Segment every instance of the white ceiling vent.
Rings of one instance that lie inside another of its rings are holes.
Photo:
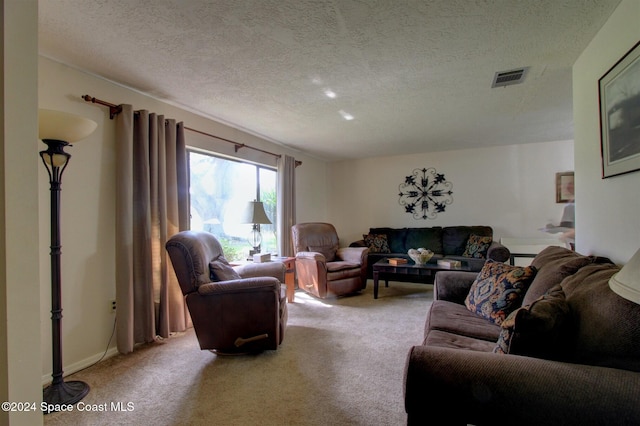
[[[516,84],[519,84],[523,82],[528,71],[530,67],[521,68],[505,71],[495,73],[492,84],[491,88],[499,87],[503,87]]]

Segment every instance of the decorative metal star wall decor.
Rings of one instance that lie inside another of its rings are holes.
[[[404,182],[399,185],[399,204],[404,206],[405,212],[413,215],[414,219],[434,219],[438,213],[444,212],[447,205],[453,203],[452,192],[452,183],[445,180],[445,176],[441,173],[437,173],[435,168],[424,168],[422,169],[414,169],[412,174],[406,177]]]

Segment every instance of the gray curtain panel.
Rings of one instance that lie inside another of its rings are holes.
[[[291,236],[291,227],[296,223],[295,194],[295,172],[296,162],[294,157],[286,155],[278,159],[278,204],[277,208],[278,212],[278,235],[280,236],[279,245],[279,252],[281,256],[294,256],[294,251]]]
[[[122,112],[116,117],[116,158],[117,164],[116,193],[116,254],[117,346],[120,353],[131,353],[136,343],[150,342],[159,337],[168,338],[171,332],[184,331],[191,326],[190,317],[175,275],[164,248],[167,238],[180,231],[188,229],[189,213],[187,162],[183,124],[145,110],[134,112],[131,105],[122,105]]]

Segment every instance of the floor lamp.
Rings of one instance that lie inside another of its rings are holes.
[[[47,145],[47,149],[39,153],[49,175],[50,185],[51,213],[51,281],[52,357],[53,361],[52,378],[52,383],[43,390],[43,400],[47,405],[46,413],[59,410],[59,406],[75,404],[88,394],[90,388],[86,383],[79,381],[63,381],[61,321],[62,317],[61,276],[60,212],[61,177],[68,163],[71,155],[64,151],[64,147],[89,136],[97,128],[97,123],[83,117],[59,111],[39,109],[39,138]]]

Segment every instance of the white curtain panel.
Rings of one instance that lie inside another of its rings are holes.
[[[296,221],[295,214],[295,175],[296,161],[294,157],[285,155],[278,160],[278,204],[277,209],[278,223],[277,223],[279,239],[279,254],[282,256],[293,256],[294,253],[291,236],[291,228]]]

